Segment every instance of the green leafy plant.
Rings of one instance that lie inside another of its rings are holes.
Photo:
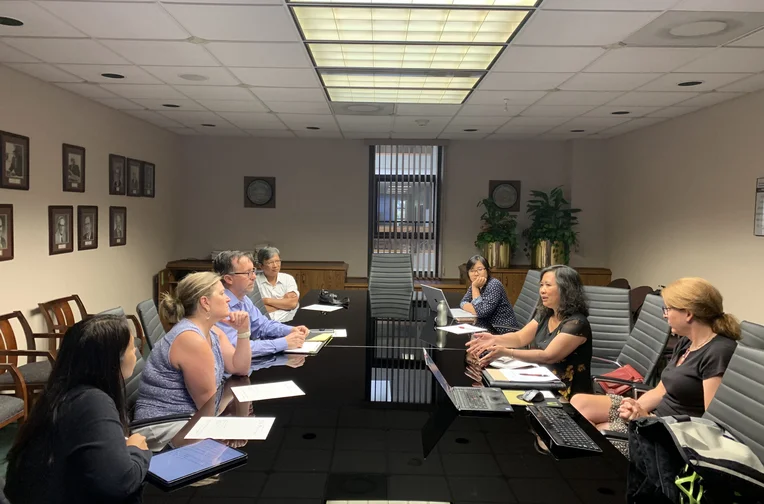
[[[576,214],[582,210],[569,207],[570,203],[564,198],[562,187],[556,187],[548,194],[542,191],[531,191],[532,198],[527,205],[527,213],[531,220],[531,226],[523,231],[522,235],[526,242],[525,251],[529,258],[532,250],[541,242],[547,240],[553,243],[558,242],[564,244],[563,257],[565,264],[569,262],[571,249],[578,247],[578,234],[574,229],[578,224],[578,218]]]
[[[482,248],[485,244],[496,242],[509,244],[510,248],[514,250],[517,245],[517,223],[516,216],[511,214],[505,209],[498,206],[492,198],[486,198],[478,202],[478,206],[483,206],[485,210],[481,217],[483,224],[480,232],[477,236],[475,243],[475,247]]]

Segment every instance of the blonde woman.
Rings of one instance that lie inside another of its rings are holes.
[[[219,275],[209,272],[201,272],[188,275],[177,285],[176,296],[164,295],[160,301],[159,314],[163,322],[172,328],[156,345],[150,355],[143,373],[138,399],[135,410],[135,420],[150,419],[174,414],[193,413],[213,396],[222,382],[224,373],[248,375],[251,357],[249,346],[249,318],[246,312],[229,312],[229,301]],[[221,321],[236,330],[239,341],[245,340],[245,344],[233,346],[223,332],[214,325]]]
[[[675,415],[702,416],[715,394],[741,335],[740,325],[733,315],[724,313],[721,293],[707,281],[701,278],[680,278],[661,291],[665,306],[664,313],[673,333],[680,336],[671,358],[657,386],[636,400],[613,395],[578,394],[571,399],[571,404],[591,422],[601,429],[626,432],[628,421],[650,415],[664,416]]]

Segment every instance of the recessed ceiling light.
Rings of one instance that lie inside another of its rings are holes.
[[[626,115],[630,114],[630,111],[615,111],[610,113],[613,115]]]
[[[583,133],[586,131],[582,129],[573,129],[575,130],[570,130],[571,133]]]
[[[474,132],[478,131],[477,129],[473,128],[469,128],[467,129],[462,130],[465,132]]]
[[[204,81],[209,80],[209,77],[203,75],[195,74],[181,74],[180,73],[179,78],[190,81]]]
[[[678,86],[683,87],[690,87],[697,86],[703,84],[703,81],[684,81],[686,82],[682,82],[678,83]]]
[[[307,127],[306,128],[306,129],[311,130],[320,130],[320,127],[313,126],[309,126]]]
[[[123,79],[126,77],[125,76],[120,74],[114,73],[102,73],[101,76],[105,78],[114,79]]]
[[[673,27],[669,31],[670,34],[676,37],[701,37],[720,33],[728,28],[728,24],[725,21],[711,20],[688,23]]]
[[[204,127],[209,127],[213,128],[217,126],[214,124],[208,123],[204,123],[200,125]]]
[[[0,16],[0,25],[15,27],[23,26],[24,24],[23,22],[17,19],[8,17],[4,17]]]
[[[427,119],[416,119],[415,122],[418,126],[423,127],[427,125],[430,121]]]
[[[470,91],[464,90],[414,89],[391,89],[369,88],[338,88],[326,87],[331,101],[370,103],[368,102],[391,103],[440,104],[461,104]]]
[[[165,103],[167,104],[162,104],[163,107],[170,108],[180,108],[180,105],[169,103]]]

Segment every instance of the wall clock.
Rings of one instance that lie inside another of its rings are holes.
[[[275,177],[244,177],[244,206],[250,208],[275,208],[276,188]]]
[[[501,181],[491,180],[489,183],[489,195],[499,207],[508,211],[520,211],[521,181]]]

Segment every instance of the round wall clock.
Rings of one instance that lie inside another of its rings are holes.
[[[493,189],[491,193],[491,196],[494,201],[500,208],[507,209],[512,208],[518,201],[519,195],[516,187],[508,182],[497,184]]]
[[[245,207],[258,207],[275,208],[275,178],[271,177],[245,177],[244,185],[245,201]]]

